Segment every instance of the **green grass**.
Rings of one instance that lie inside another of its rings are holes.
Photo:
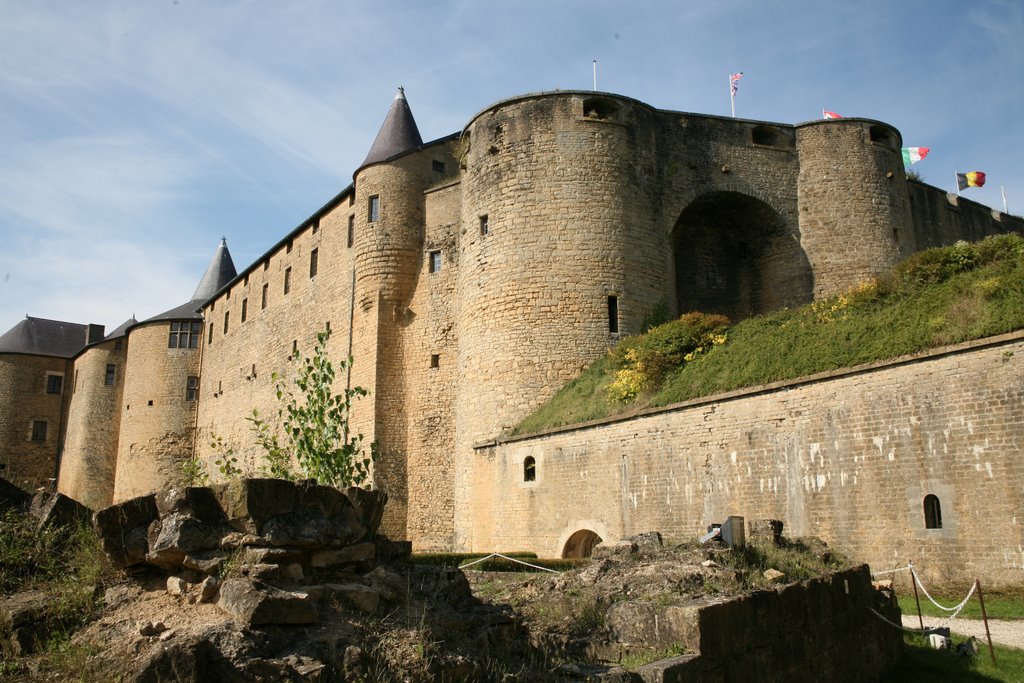
[[[978,641],[979,655],[973,658],[957,658],[951,652],[931,649],[923,638],[907,635],[906,640],[905,656],[901,663],[884,674],[880,680],[884,683],[989,683],[994,682],[1019,683],[1024,680],[1024,650],[998,646],[994,647],[996,661],[993,665],[986,642]],[[953,633],[954,644],[966,641],[966,637]]]
[[[623,348],[652,349],[672,346],[662,325],[644,337],[629,337],[516,427],[511,435],[531,433],[590,420],[627,415],[640,410],[724,392],[892,358],[958,342],[976,339],[1024,328],[1024,239],[1015,235],[1000,235],[976,243],[929,250],[908,258],[890,274],[840,295],[795,309],[785,309],[746,320],[726,328],[726,344],[705,345],[690,360],[646,369],[641,394],[631,401],[609,399],[609,387],[624,370],[637,372],[637,365],[630,365]]]
[[[989,591],[985,589],[984,597],[987,616],[991,619],[1012,620],[1024,619],[1024,586],[1014,589]],[[939,593],[933,592],[929,586],[929,591],[938,603],[951,607],[957,605],[966,595],[970,587],[968,586],[958,591],[945,589]],[[902,589],[898,597],[899,606],[904,615],[918,615],[912,588]],[[959,617],[971,619],[982,619],[980,604],[976,592],[960,613]],[[935,617],[947,617],[948,613],[938,609],[922,594],[920,594],[921,615]]]

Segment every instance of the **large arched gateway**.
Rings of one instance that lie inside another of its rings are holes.
[[[812,278],[810,266],[796,236],[779,212],[760,199],[736,191],[716,191],[699,196],[683,210],[672,233],[675,266],[676,288],[679,313],[695,310],[725,314],[735,321],[785,306],[807,303],[812,299]]]

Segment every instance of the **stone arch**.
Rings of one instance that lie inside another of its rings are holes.
[[[675,282],[679,314],[695,310],[725,314],[735,321],[790,305],[798,305],[811,301],[813,282],[810,265],[796,235],[789,228],[785,212],[773,202],[747,189],[726,187],[705,192],[692,198],[679,215],[671,236],[675,269]]]
[[[588,529],[580,529],[572,534],[565,543],[562,550],[561,558],[583,558],[590,557],[594,546],[603,541],[602,539],[595,531]]]

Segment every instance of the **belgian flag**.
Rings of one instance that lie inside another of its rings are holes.
[[[957,173],[958,190],[962,190],[971,187],[982,187],[985,183],[986,177],[985,173],[977,171],[965,173]]]

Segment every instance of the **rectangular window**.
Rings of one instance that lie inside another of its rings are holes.
[[[269,269],[270,262],[269,258],[263,261],[263,270],[266,271]]]
[[[436,172],[443,173],[445,169],[445,163],[441,161],[437,160],[432,160],[432,170]]]
[[[289,240],[287,243],[286,248],[286,253],[291,253],[293,246],[293,240]]]
[[[197,348],[199,339],[201,332],[201,321],[171,321],[170,327],[168,348]]]
[[[266,309],[268,302],[268,294],[269,284],[264,283],[262,287],[261,300],[261,309]]]
[[[617,296],[609,295],[607,301],[609,333],[618,333],[619,329],[618,316],[618,301]]]
[[[104,383],[106,386],[110,386],[114,385],[115,381],[116,371],[116,364],[107,364],[106,366]]]
[[[186,401],[192,402],[197,400],[199,387],[199,378],[196,376],[190,376],[187,378],[186,391]]]
[[[316,234],[318,232],[319,228],[319,220],[314,220],[311,224],[311,232],[312,234]]]
[[[435,369],[439,369],[440,359],[440,354],[432,354],[430,361],[430,368]]]
[[[310,253],[310,257],[309,272],[310,278],[316,277],[318,270],[318,248],[313,248]]]
[[[63,376],[51,374],[46,376],[47,381],[46,392],[49,394],[61,394],[62,392]]]
[[[247,298],[243,298],[241,308],[241,312],[240,321],[244,323],[247,318]]]
[[[369,197],[368,204],[368,222],[375,222],[379,220],[380,212],[380,199],[378,195]]]
[[[442,266],[441,255],[441,251],[431,251],[429,254],[429,262],[428,269],[430,273],[435,273],[440,272]]]
[[[212,321],[209,325],[208,334],[208,344],[212,344],[214,329],[214,328]]]
[[[291,267],[285,268],[284,275],[283,292],[286,296],[290,291],[290,279]]]
[[[229,311],[225,311],[224,315],[223,330],[223,335],[227,335],[229,328]]]
[[[484,214],[479,217],[479,225],[480,235],[485,236],[489,234],[489,224],[488,215]]]
[[[43,442],[47,440],[48,423],[44,420],[35,420],[32,424],[31,440],[35,442]]]
[[[354,215],[349,215],[348,220],[347,247],[352,248],[354,244],[355,220]]]

